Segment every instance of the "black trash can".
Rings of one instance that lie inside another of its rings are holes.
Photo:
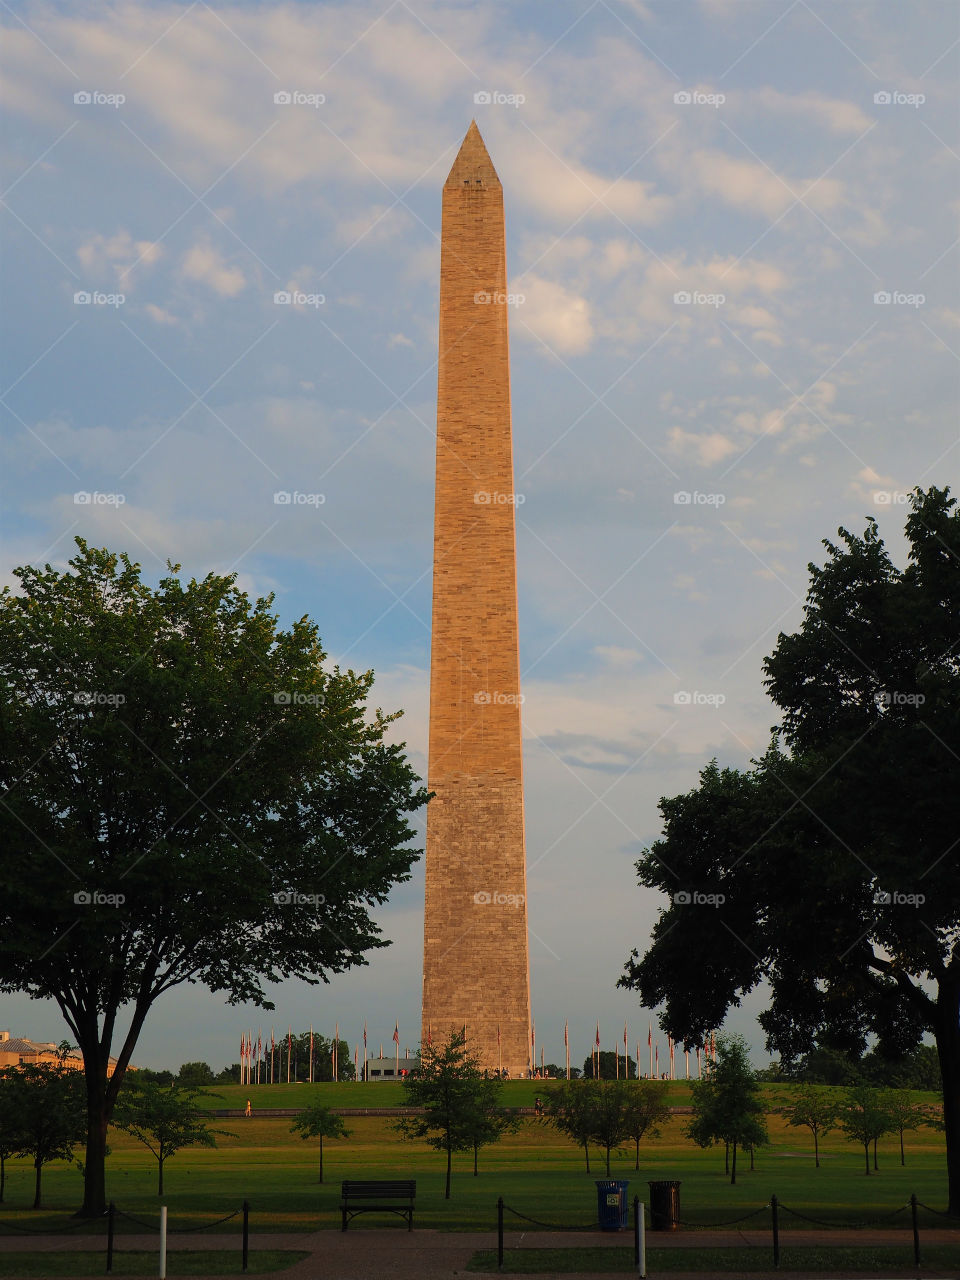
[[[604,1230],[612,1231],[626,1229],[629,1224],[629,1213],[627,1192],[630,1181],[612,1180],[596,1180],[598,1200],[598,1219],[600,1227]]]
[[[650,1195],[650,1209],[651,1231],[667,1231],[679,1229],[680,1215],[680,1203],[679,1196],[680,1180],[649,1181]]]

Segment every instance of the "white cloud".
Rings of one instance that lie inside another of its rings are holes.
[[[860,134],[869,128],[872,122],[858,104],[845,99],[833,98],[813,90],[797,93],[786,93],[767,85],[731,99],[732,105],[740,107],[744,112],[754,115],[758,107],[765,112],[777,112],[795,116],[813,125],[821,125],[833,132],[844,134]]]
[[[159,260],[164,248],[158,243],[147,240],[134,240],[129,230],[122,229],[110,236],[96,234],[77,247],[76,255],[90,278],[99,277],[111,271],[117,281],[128,293],[132,288],[136,277],[131,269],[153,265]]]
[[[176,325],[180,322],[173,314],[158,306],[152,303],[147,303],[144,309],[146,312],[156,323],[171,326]]]
[[[609,645],[594,646],[593,651],[606,665],[617,668],[630,668],[645,660],[643,655],[638,649]]]
[[[668,439],[671,452],[680,457],[690,459],[702,466],[709,466],[722,461],[738,451],[736,443],[720,432],[711,432],[704,434],[687,432],[677,426],[668,431]]]
[[[517,310],[517,320],[512,323],[513,333],[535,341],[539,339],[561,355],[580,355],[589,349],[594,335],[590,306],[585,298],[572,292],[562,285],[533,274],[528,274],[522,278],[522,291],[526,300]]]
[[[219,251],[208,242],[200,242],[192,247],[186,254],[181,262],[180,273],[183,278],[200,282],[207,285],[222,297],[233,297],[239,294],[246,286],[247,281],[242,270],[237,266],[227,264]]]

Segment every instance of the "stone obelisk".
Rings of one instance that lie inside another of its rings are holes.
[[[514,1077],[531,1069],[530,1010],[518,644],[515,519],[509,375],[505,235],[502,187],[476,125],[472,122],[442,191],[442,213],[436,482],[428,786],[436,795],[428,804],[422,1035],[436,1044],[466,1026],[468,1047],[487,1069],[502,1066]]]

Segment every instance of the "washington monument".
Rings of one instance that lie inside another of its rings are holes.
[[[475,122],[468,131],[443,188],[442,211],[436,485],[428,785],[437,795],[428,805],[422,1038],[436,1042],[466,1027],[468,1047],[489,1070],[501,1066],[515,1077],[531,1068],[530,1011],[518,646],[515,526],[509,372],[504,211],[502,187]]]

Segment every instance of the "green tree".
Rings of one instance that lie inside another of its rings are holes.
[[[0,1091],[7,1094],[12,1122],[16,1154],[32,1158],[35,1172],[34,1210],[41,1206],[41,1178],[43,1166],[53,1160],[70,1160],[75,1147],[84,1141],[85,1133],[84,1082],[80,1072],[60,1066],[22,1064],[0,1070]]]
[[[881,1091],[868,1085],[859,1084],[846,1090],[838,1112],[840,1127],[848,1139],[864,1146],[865,1156],[865,1175],[870,1176],[870,1146],[874,1143],[874,1167],[876,1168],[876,1144],[879,1138],[892,1131],[893,1119],[885,1104]]]
[[[643,1080],[630,1080],[627,1091],[627,1105],[625,1121],[625,1136],[635,1141],[635,1171],[640,1169],[639,1158],[640,1145],[644,1138],[660,1137],[660,1125],[669,1119],[671,1113],[668,1101],[669,1085],[665,1081]]]
[[[319,1181],[323,1183],[323,1141],[325,1137],[333,1139],[350,1136],[351,1131],[346,1128],[342,1116],[320,1102],[315,1102],[296,1117],[290,1128],[290,1132],[299,1132],[302,1139],[319,1138]]]
[[[542,1119],[578,1145],[583,1147],[587,1173],[590,1172],[589,1146],[595,1133],[598,1083],[587,1078],[553,1085],[547,1090]]]
[[[725,1034],[717,1037],[717,1058],[707,1077],[694,1083],[691,1093],[693,1115],[687,1133],[700,1147],[708,1147],[721,1140],[731,1148],[730,1179],[732,1184],[736,1183],[738,1147],[752,1150],[767,1143],[768,1139],[759,1084],[748,1060],[746,1043],[740,1035]]]
[[[835,1127],[837,1118],[836,1103],[832,1097],[823,1090],[802,1084],[783,1109],[787,1124],[793,1127],[805,1127],[809,1129],[813,1137],[815,1151],[815,1167],[820,1168],[819,1139]]]
[[[216,1078],[211,1068],[206,1062],[199,1061],[181,1064],[177,1077],[178,1083],[186,1088],[192,1089],[214,1084]]]
[[[931,1113],[929,1108],[914,1101],[909,1090],[903,1089],[887,1089],[881,1093],[881,1104],[889,1116],[891,1127],[890,1131],[898,1134],[900,1150],[901,1166],[905,1166],[904,1135],[905,1131],[913,1131],[930,1123]]]
[[[163,1085],[172,1085],[177,1078],[172,1071],[165,1069],[159,1071],[148,1068],[135,1068],[131,1067],[130,1070],[136,1072],[136,1078],[138,1082],[151,1082]]]
[[[858,1059],[872,1033],[885,1057],[903,1056],[928,1032],[935,1038],[942,1071],[950,1212],[960,1213],[960,858],[956,842],[960,816],[960,515],[947,490],[914,491],[906,524],[909,564],[895,567],[871,518],[862,537],[841,529],[838,544],[826,542],[826,565],[811,565],[805,616],[797,633],[782,635],[764,666],[767,690],[783,716],[770,749],[747,773],[707,765],[696,791],[661,802],[665,833],[637,863],[641,883],[671,894],[673,901],[654,927],[652,945],[642,958],[634,951],[622,980],[649,1008],[665,1002],[664,1026],[673,1035],[695,1042],[761,981],[769,983],[770,1004],[760,1017],[769,1047],[789,1063],[817,1039]]]
[[[824,1046],[818,1046],[796,1060],[791,1066],[790,1077],[809,1084],[836,1085],[846,1086],[861,1082],[863,1074],[861,1062],[856,1055]]]
[[[918,1089],[935,1092],[942,1092],[942,1082],[936,1048],[922,1043],[906,1055],[891,1058],[874,1051],[869,1052],[861,1059],[860,1070],[863,1080],[874,1085],[902,1089]]]
[[[126,1070],[151,1007],[163,993],[184,982],[201,983],[230,1001],[272,1007],[261,984],[296,977],[313,984],[360,963],[369,949],[387,945],[371,914],[418,857],[407,816],[427,799],[400,746],[384,738],[395,716],[367,710],[373,675],[328,668],[315,625],[305,617],[280,630],[269,598],[251,603],[229,574],[181,583],[175,565],[155,589],[141,581],[139,565],[80,540],[69,570],[19,568],[20,593],[0,592],[0,939],[0,990],[55,1000],[83,1055],[88,1121],[82,1214],[98,1216],[105,1209],[104,1164],[107,1128]],[[107,1073],[116,1034],[116,1069]]]
[[[445,1198],[450,1199],[453,1152],[471,1149],[479,1097],[485,1083],[477,1059],[468,1052],[463,1034],[455,1032],[445,1044],[421,1044],[419,1071],[403,1079],[404,1106],[422,1109],[422,1114],[405,1116],[396,1123],[395,1128],[405,1140],[424,1139],[433,1149],[446,1154]]]
[[[609,1179],[611,1150],[620,1150],[630,1135],[630,1109],[631,1105],[630,1082],[623,1080],[601,1080],[597,1082],[594,1099],[592,1133],[593,1141],[605,1152],[606,1174]]]
[[[0,1203],[4,1202],[6,1163],[8,1158],[17,1154],[19,1147],[19,1138],[17,1101],[14,1082],[15,1078],[5,1072],[0,1072]]]
[[[473,1104],[466,1118],[464,1128],[465,1136],[473,1150],[474,1164],[474,1177],[478,1176],[478,1154],[481,1147],[497,1143],[505,1136],[518,1130],[521,1123],[520,1116],[501,1105],[502,1086],[499,1080],[486,1076],[478,1084]]]
[[[216,1147],[216,1136],[235,1136],[227,1131],[209,1128],[204,1113],[196,1107],[197,1089],[178,1082],[168,1085],[134,1079],[119,1094],[113,1120],[116,1127],[134,1137],[151,1151],[158,1163],[157,1196],[163,1196],[164,1168],[166,1161],[184,1147],[193,1146]]]
[[[313,1040],[313,1081],[318,1082],[330,1082],[333,1078],[333,1039],[314,1031]],[[294,1034],[291,1038],[291,1080],[309,1081],[310,1063],[310,1032]],[[339,1081],[353,1080],[356,1076],[353,1060],[348,1043],[340,1038],[338,1042],[337,1073]],[[283,1036],[278,1045],[278,1057],[275,1063],[278,1081],[286,1081],[287,1037]],[[263,1071],[265,1079],[269,1080],[269,1044],[264,1053]]]
[[[625,1064],[623,1055],[607,1050],[601,1050],[599,1054],[598,1074],[597,1078],[601,1080],[632,1079],[637,1077],[637,1068],[633,1058],[628,1056]],[[584,1062],[582,1078],[589,1079],[594,1078],[595,1056],[591,1055]]]

